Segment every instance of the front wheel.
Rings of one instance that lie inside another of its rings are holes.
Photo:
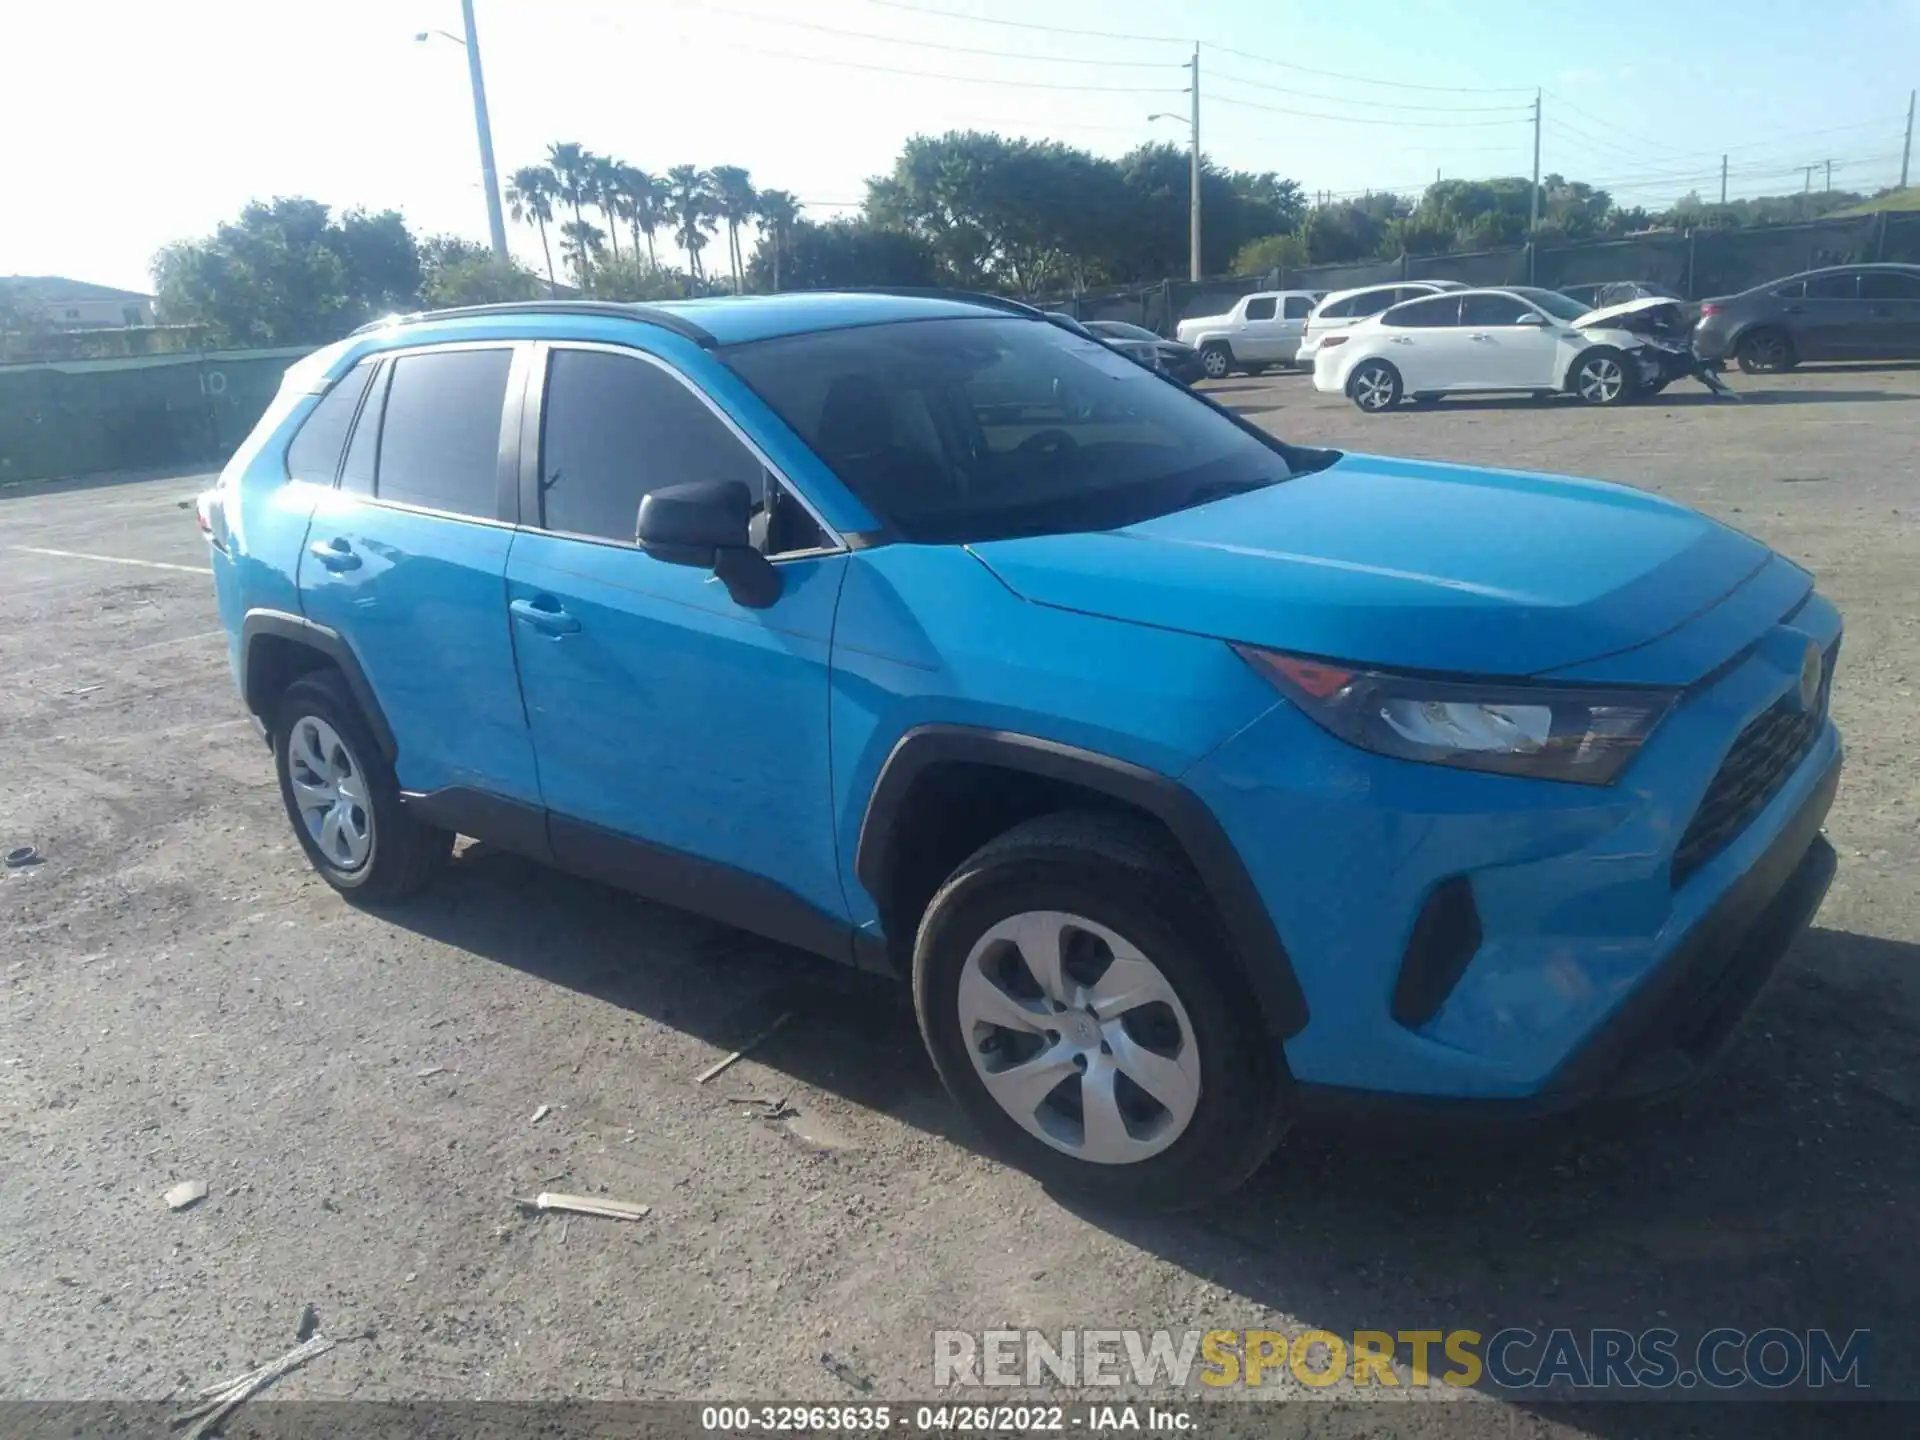
[[[1212,342],[1202,348],[1200,356],[1201,367],[1206,378],[1218,380],[1228,376],[1232,368],[1232,356],[1230,350],[1224,343]]]
[[[988,844],[963,863],[933,899],[921,924],[914,955],[915,1002],[922,1032],[942,1079],[963,1110],[996,1148],[1046,1183],[1146,1208],[1185,1208],[1237,1187],[1268,1155],[1285,1127],[1283,1070],[1194,876],[1152,831],[1123,817],[1072,812],[1024,823]]]
[[[1607,347],[1597,347],[1579,357],[1575,362],[1568,386],[1579,400],[1589,405],[1608,406],[1620,404],[1633,397],[1634,389],[1626,358],[1620,351]]]
[[[1382,360],[1367,360],[1358,365],[1351,374],[1347,386],[1348,396],[1358,408],[1369,413],[1382,413],[1396,405],[1401,397],[1402,383],[1400,375],[1392,365]]]

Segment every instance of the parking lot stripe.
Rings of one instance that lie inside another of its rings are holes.
[[[66,558],[135,566],[145,568],[200,574],[212,574],[210,567],[194,566],[124,557],[120,557],[31,546],[11,546],[15,551],[59,558]]]

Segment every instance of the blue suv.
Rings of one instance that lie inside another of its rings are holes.
[[[417,315],[372,326],[302,361],[201,508],[237,685],[269,737],[291,826],[318,874],[351,899],[391,903],[427,884],[462,833],[910,983],[922,1033],[945,1084],[990,1142],[1046,1180],[1148,1205],[1190,1204],[1241,1182],[1307,1106],[1390,1099],[1522,1113],[1672,1086],[1712,1058],[1827,890],[1836,859],[1821,833],[1842,760],[1827,704],[1842,622],[1803,569],[1743,535],[1657,497],[1604,483],[1293,447],[1032,309],[979,296],[858,292],[702,300],[673,305],[529,304]]]

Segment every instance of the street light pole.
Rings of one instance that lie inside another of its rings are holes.
[[[465,41],[492,247],[497,258],[505,262],[509,257],[498,179],[494,156],[474,11],[473,0],[462,0]]]
[[[1199,282],[1203,279],[1202,232],[1200,110],[1200,47],[1196,42],[1191,64],[1190,241],[1190,281]]]

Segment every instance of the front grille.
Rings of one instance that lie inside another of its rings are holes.
[[[1671,862],[1671,882],[1676,888],[1733,841],[1779,791],[1812,748],[1824,718],[1835,658],[1834,649],[1824,656],[1824,674],[1818,703],[1812,713],[1799,708],[1797,695],[1789,693],[1753,721],[1740,733],[1713,779]]]

